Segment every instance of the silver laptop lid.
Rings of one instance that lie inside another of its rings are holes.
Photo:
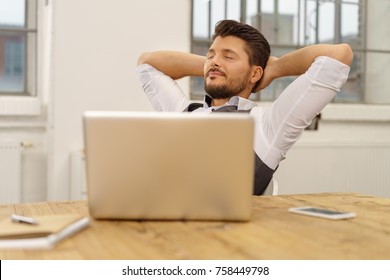
[[[84,132],[87,170],[88,204],[91,215],[96,218],[110,219],[227,220],[249,220],[252,201],[254,162],[253,139],[253,120],[248,114],[230,113],[206,114],[184,113],[130,112],[85,112],[84,117]]]

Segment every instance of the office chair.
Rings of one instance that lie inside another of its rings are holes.
[[[270,182],[264,192],[263,195],[277,195],[278,193],[278,183],[276,179],[272,178]]]

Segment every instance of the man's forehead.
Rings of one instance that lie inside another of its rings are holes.
[[[234,49],[230,48],[216,48],[216,49],[212,47],[210,47],[208,51],[210,54],[210,52],[213,53],[217,51],[220,51],[226,53],[237,53]]]
[[[233,36],[227,36],[223,37],[219,36],[217,37],[216,37],[209,49],[209,52],[223,51],[224,52],[245,53],[246,55],[246,48],[247,46],[245,41],[240,38]]]

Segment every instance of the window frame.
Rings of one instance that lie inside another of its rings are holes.
[[[24,27],[12,27],[0,26],[0,33],[20,36],[24,36],[24,64],[23,91],[0,91],[0,97],[37,97],[37,60],[38,24],[38,0],[25,0],[25,9],[24,13],[25,17],[25,23]]]

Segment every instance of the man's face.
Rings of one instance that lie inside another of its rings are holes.
[[[249,82],[251,81],[252,70],[249,64],[249,59],[248,55],[245,51],[245,41],[239,38],[232,36],[222,37],[218,36],[214,41],[209,50],[207,55],[207,59],[204,68],[205,90],[213,99],[227,99],[237,95],[247,98],[249,95],[253,85]]]

